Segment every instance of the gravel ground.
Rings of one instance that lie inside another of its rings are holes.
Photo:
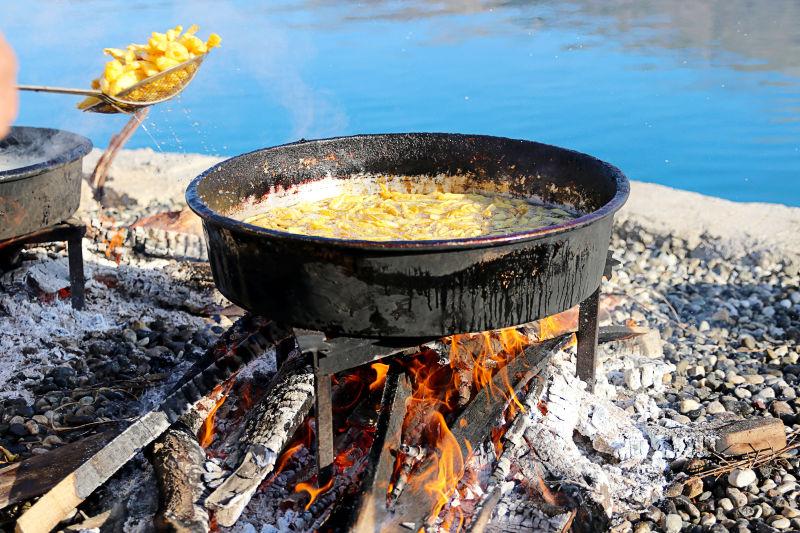
[[[790,430],[798,430],[798,392],[800,385],[800,297],[798,264],[784,253],[761,250],[744,254],[731,252],[731,247],[707,236],[698,236],[692,241],[645,229],[630,218],[615,229],[613,244],[616,256],[624,262],[603,290],[626,295],[629,302],[613,312],[613,322],[631,319],[659,329],[664,340],[665,358],[677,367],[665,392],[651,394],[664,416],[684,425],[709,420],[731,413],[739,418],[779,416]],[[646,513],[618,518],[617,531],[757,531],[800,530],[798,457],[793,456],[783,461],[715,480],[707,478],[703,486],[693,488],[693,498],[679,494]],[[672,464],[675,471],[684,469],[682,461]]]

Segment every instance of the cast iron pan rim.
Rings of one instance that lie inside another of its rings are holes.
[[[11,182],[30,177],[52,169],[75,161],[88,154],[92,148],[92,142],[86,137],[64,130],[26,126],[12,126],[9,137],[19,130],[36,130],[40,138],[51,137],[56,134],[67,137],[63,139],[72,142],[73,146],[51,158],[39,163],[0,172],[0,183]]]
[[[599,220],[611,216],[623,206],[630,193],[629,181],[617,167],[586,154],[573,150],[528,140],[495,136],[430,132],[366,134],[294,142],[256,150],[230,158],[211,167],[192,180],[187,189],[185,196],[189,207],[203,219],[217,224],[231,231],[258,237],[307,242],[329,247],[387,252],[395,251],[404,252],[411,250],[424,251],[440,251],[481,248],[533,240],[557,235],[590,225]],[[203,201],[197,190],[204,178],[233,159],[260,152],[265,152],[305,143],[325,143],[343,140],[377,137],[403,137],[408,136],[455,137],[482,138],[518,142],[550,148],[599,163],[615,179],[616,193],[610,201],[597,210],[562,224],[540,228],[534,230],[493,236],[443,240],[392,241],[350,240],[297,234],[268,229],[243,222],[216,212]]]

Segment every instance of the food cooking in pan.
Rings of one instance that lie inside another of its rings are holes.
[[[460,193],[435,191],[422,193],[391,190],[382,182],[378,192],[348,192],[321,199],[301,199],[288,205],[270,207],[244,220],[250,224],[291,233],[345,239],[385,241],[401,241],[455,239],[508,234],[526,231],[561,223],[577,216],[564,208],[536,203],[529,200],[495,193],[471,192]]]

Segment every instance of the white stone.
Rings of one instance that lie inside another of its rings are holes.
[[[696,410],[700,408],[700,404],[696,400],[692,399],[683,399],[679,404],[679,409],[680,413],[685,414]]]
[[[631,368],[633,369],[626,369],[624,372],[624,380],[626,385],[631,391],[635,391],[641,388],[642,385],[641,380],[641,374],[639,369]]]
[[[667,514],[665,521],[665,530],[669,533],[676,533],[680,532],[683,526],[683,521],[680,515],[676,514]]]
[[[756,481],[756,475],[754,471],[750,469],[734,469],[728,476],[728,481],[731,486],[739,488],[744,488]]]
[[[767,401],[775,399],[775,394],[774,390],[770,387],[765,387],[756,394],[755,398],[762,399]]]
[[[778,516],[770,522],[771,526],[777,529],[788,529],[791,525],[791,521],[787,518],[782,516]]]
[[[727,498],[723,498],[718,501],[718,505],[726,512],[730,512],[735,507],[730,499],[726,497]]]
[[[720,402],[715,400],[709,403],[706,407],[706,412],[709,414],[720,414],[726,411],[725,407]]]
[[[641,366],[641,384],[643,388],[648,388],[652,386],[656,381],[656,365],[651,363],[647,363]]]

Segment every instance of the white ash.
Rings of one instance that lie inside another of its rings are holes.
[[[147,321],[159,318],[177,326],[187,324],[199,330],[207,322],[185,310],[199,310],[210,303],[207,295],[198,292],[180,278],[181,267],[173,262],[162,260],[137,260],[121,266],[84,248],[84,265],[86,277],[86,308],[80,311],[74,310],[68,300],[53,299],[50,303],[39,296],[43,293],[51,296],[60,289],[69,287],[67,260],[64,255],[54,255],[39,247],[34,259],[0,277],[0,350],[4,355],[0,371],[0,397],[22,397],[29,401],[33,398],[25,385],[30,381],[40,379],[47,370],[77,356],[79,343],[88,335],[122,327],[131,320]],[[110,288],[97,280],[111,277],[117,286]],[[21,375],[23,379],[10,380]]]

